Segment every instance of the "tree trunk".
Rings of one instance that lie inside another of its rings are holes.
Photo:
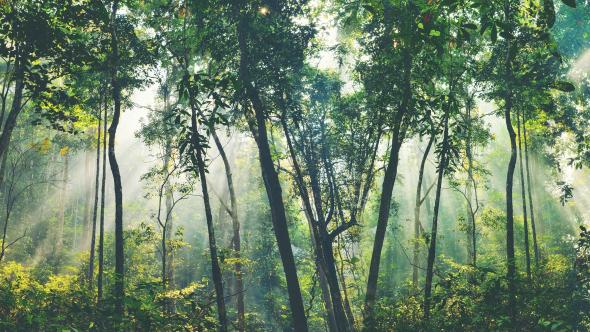
[[[245,320],[244,290],[243,281],[243,276],[241,260],[241,248],[240,225],[238,214],[238,209],[237,198],[234,187],[232,170],[224,148],[219,139],[214,128],[211,131],[211,132],[218,150],[222,159],[224,166],[230,199],[231,214],[233,235],[232,240],[232,245],[237,262],[235,268],[235,291],[237,298],[238,325],[237,327],[238,331],[245,331],[246,327]]]
[[[342,284],[342,288],[344,296],[344,304],[349,326],[350,326],[351,330],[354,330],[354,315],[350,304],[347,285],[345,276],[344,271],[344,261],[342,256],[340,244],[340,240],[338,240],[338,251],[340,264],[339,271],[339,277]]]
[[[88,277],[89,289],[93,289],[94,268],[95,252],[96,228],[98,205],[100,164],[100,162],[101,127],[102,123],[101,121],[102,117],[102,110],[99,110],[98,122],[97,129],[96,165],[95,180],[95,184],[94,201],[92,222],[91,231],[90,245],[89,266]]]
[[[169,182],[167,182],[164,189],[165,191],[166,219],[166,233],[165,240],[169,243],[173,239],[174,233],[174,227],[172,211],[174,205],[173,200],[173,194],[171,186]],[[165,268],[166,278],[168,289],[175,289],[174,270],[174,256],[175,254],[173,249],[167,249],[167,256]],[[165,150],[165,160],[164,160],[166,171],[166,176],[169,176],[169,165],[172,152],[170,139],[168,137],[167,140]]]
[[[449,109],[447,109],[444,120],[444,129],[441,154],[438,169],[438,175],[436,189],[436,193],[434,205],[433,218],[429,248],[428,253],[425,285],[424,308],[424,316],[426,321],[428,321],[430,317],[430,307],[432,286],[434,270],[434,266],[436,251],[436,246],[438,223],[441,195],[442,183],[444,178],[444,174],[447,166],[448,160],[447,152],[448,148],[449,132],[448,124],[449,120]]]
[[[317,167],[318,163],[316,159],[310,156],[308,164],[309,175],[314,203],[316,210],[318,232],[321,243],[321,252],[325,266],[325,270],[332,301],[332,305],[334,312],[336,324],[339,331],[347,331],[350,329],[346,315],[344,310],[344,306],[340,290],[333,250],[332,239],[327,229],[327,221],[324,217],[324,213],[322,205],[322,200],[319,181],[319,173]]]
[[[523,209],[524,227],[524,242],[525,250],[526,268],[527,276],[530,280],[531,276],[531,259],[530,254],[529,235],[526,199],[525,182],[523,162],[522,148],[521,129],[521,123],[520,119],[521,115],[521,110],[517,114],[518,145],[519,165],[522,202]]]
[[[90,240],[92,233],[92,225],[90,221],[91,219],[90,213],[91,213],[92,190],[91,171],[91,165],[92,161],[91,150],[89,149],[85,151],[84,176],[85,183],[84,184],[84,196],[83,217],[82,215],[83,234],[80,242],[84,244]]]
[[[281,121],[288,148],[295,172],[294,179],[297,187],[304,207],[304,211],[310,231],[311,242],[314,252],[316,268],[319,278],[320,286],[322,293],[322,298],[325,305],[328,327],[331,332],[338,331],[330,290],[326,274],[325,264],[321,247],[322,245],[314,217],[310,198],[304,183],[302,172],[298,162],[286,121],[283,114]]]
[[[418,286],[419,270],[418,272],[419,261],[420,245],[419,241],[421,234],[420,232],[421,226],[420,216],[421,212],[421,206],[423,202],[422,193],[422,186],[426,162],[435,137],[435,133],[432,133],[430,137],[422,157],[419,170],[414,209],[414,235],[413,258],[413,267],[412,280],[414,288]]]
[[[255,112],[257,140],[261,170],[271,210],[271,218],[287,284],[293,325],[295,331],[302,332],[308,330],[304,307],[289,235],[285,207],[282,198],[282,191],[278,175],[275,169],[267,135],[265,110],[257,90],[252,84],[252,78],[250,77],[248,59],[249,54],[246,36],[248,25],[246,17],[242,16],[237,26],[238,42],[240,50],[240,68],[239,72],[240,80],[244,85],[248,98],[252,104]]]
[[[69,150],[68,152],[69,147],[65,146],[62,150],[64,161],[64,165],[61,191],[60,192],[60,201],[59,210],[58,227],[57,238],[55,246],[55,254],[59,254],[63,249],[64,229],[66,214],[66,207],[67,193],[69,178]]]
[[[388,223],[393,190],[395,184],[399,159],[399,152],[403,142],[404,131],[402,123],[405,115],[408,111],[412,97],[412,88],[411,84],[412,66],[413,59],[408,45],[402,50],[403,64],[403,94],[400,107],[396,113],[394,119],[391,142],[391,149],[383,180],[377,224],[367,282],[367,287],[365,297],[365,319],[372,319],[372,310],[376,297],[381,255]],[[390,2],[386,0],[383,1],[384,11],[384,21],[386,29],[387,41],[386,49],[390,50],[392,48],[390,38],[393,32],[392,29],[394,12]],[[411,23],[405,22],[401,28],[405,28],[407,23],[409,29],[403,29],[402,34],[412,30],[410,28]]]
[[[104,111],[103,130],[104,136],[102,140],[102,168],[101,191],[100,216],[99,227],[98,259],[97,293],[97,302],[99,306],[102,304],[103,290],[104,256],[104,228],[105,206],[106,173],[107,151],[107,134],[108,112],[108,107],[105,107]]]
[[[526,124],[526,112],[523,116],[523,133],[524,139],[525,161],[526,173],[528,194],[530,211],[531,224],[533,241],[534,255],[535,263],[535,267],[538,268],[539,260],[539,252],[537,240],[536,226],[535,222],[534,209],[532,194],[532,188],[528,152],[528,146]]]
[[[512,126],[511,115],[513,104],[511,91],[506,91],[504,99],[505,104],[504,109],[505,124],[509,135],[511,150],[510,158],[507,171],[506,186],[506,231],[507,275],[509,298],[508,309],[512,324],[515,324],[516,316],[516,269],[514,239],[514,222],[513,199],[513,188],[514,174],[517,156],[516,145],[516,135]],[[513,56],[511,50],[512,45],[508,37],[506,48],[505,71],[505,80],[504,84],[512,83],[512,60]],[[507,25],[511,27],[512,23],[511,12],[511,1],[505,1],[504,6],[504,19]],[[507,34],[511,36],[512,32],[509,28]]]
[[[12,133],[17,123],[17,119],[22,109],[22,102],[24,86],[24,74],[25,68],[24,59],[17,55],[17,60],[15,63],[15,85],[11,108],[6,118],[2,132],[0,135],[0,159],[7,153]],[[18,47],[17,52],[18,54]]]
[[[205,163],[202,155],[201,144],[199,141],[199,135],[197,127],[197,116],[192,94],[191,92],[191,98],[191,138],[195,156],[197,162],[198,174],[200,180],[206,217],[210,252],[212,269],[212,275],[215,288],[219,322],[220,322],[220,331],[224,332],[227,331],[227,322],[223,286],[222,275],[218,260],[216,241],[215,237],[212,214],[209,196],[206,177]],[[187,71],[185,75],[189,75]]]
[[[509,311],[512,318],[515,318],[514,311],[516,303],[516,279],[516,269],[514,245],[514,224],[513,201],[513,181],[516,162],[516,144],[515,133],[511,121],[511,100],[509,96],[507,99],[507,104],[505,107],[505,120],[510,139],[511,147],[511,154],[508,166],[506,185],[506,234],[507,256],[507,276],[509,291]]]
[[[112,55],[111,80],[114,106],[113,117],[109,128],[108,153],[110,167],[113,176],[115,197],[115,264],[114,287],[115,310],[116,318],[119,322],[123,317],[124,313],[124,247],[123,224],[123,204],[121,176],[115,153],[115,145],[116,131],[119,123],[121,110],[121,89],[118,77],[119,54],[116,21],[119,0],[114,0],[112,4],[111,13],[111,39]]]
[[[476,184],[473,172],[474,169],[473,164],[472,135],[471,99],[467,106],[467,118],[468,123],[466,149],[466,155],[468,162],[468,183],[466,187],[467,193],[466,197],[467,201],[469,231],[468,229],[469,234],[468,238],[471,248],[470,253],[472,265],[475,267],[477,262],[476,229],[475,211],[472,205],[472,193],[475,193],[475,203],[478,204],[477,191]],[[478,208],[476,205],[476,211]]]

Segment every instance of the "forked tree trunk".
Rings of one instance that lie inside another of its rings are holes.
[[[420,244],[419,240],[421,236],[421,223],[420,219],[421,211],[421,207],[424,199],[422,197],[422,190],[425,167],[427,159],[435,137],[433,132],[430,137],[422,157],[418,177],[418,181],[416,189],[416,193],[414,211],[414,235],[412,277],[412,282],[414,287],[418,286],[419,271],[418,270],[419,264]]]
[[[69,173],[69,147],[65,146],[61,151],[64,161],[64,165],[61,191],[60,192],[60,202],[59,209],[58,228],[57,237],[55,247],[55,254],[59,254],[63,248],[64,234],[64,230],[66,215],[66,203],[68,191]]]
[[[303,175],[297,158],[285,118],[282,116],[281,122],[294,170],[294,179],[303,204],[303,208],[308,224],[310,231],[310,235],[315,258],[316,270],[318,274],[320,286],[322,293],[322,298],[326,311],[326,318],[328,327],[330,332],[338,331],[330,290],[326,274],[325,264],[322,252],[322,245],[314,216],[310,199],[308,192],[304,183]]]
[[[244,290],[243,281],[243,274],[241,260],[241,247],[240,224],[238,212],[237,196],[236,196],[233,179],[232,169],[224,148],[219,139],[214,128],[213,128],[211,132],[218,150],[222,159],[224,166],[230,199],[230,203],[233,235],[232,240],[232,246],[237,262],[235,266],[235,291],[237,298],[238,326],[237,327],[238,331],[245,331],[246,327],[245,320]]]
[[[212,269],[212,276],[215,288],[218,314],[218,318],[220,323],[220,331],[223,332],[227,331],[227,316],[225,307],[225,303],[223,287],[223,279],[220,266],[219,265],[212,213],[206,177],[205,163],[202,155],[201,144],[199,141],[199,135],[197,127],[197,115],[192,95],[191,98],[191,137],[194,153],[197,163],[198,175],[200,179],[201,186],[207,224],[208,235]]]

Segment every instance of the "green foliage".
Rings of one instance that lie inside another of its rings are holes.
[[[422,318],[422,297],[411,290],[402,290],[396,297],[383,299],[379,304],[375,319],[378,323],[378,331],[422,331],[426,330],[447,331],[498,331],[511,329],[518,325],[518,330],[527,331],[558,331],[585,330],[589,328],[585,313],[590,303],[588,297],[582,298],[574,285],[571,260],[563,256],[553,254],[533,276],[534,283],[522,279],[519,283],[518,321],[514,326],[509,320],[507,309],[506,285],[502,271],[498,271],[459,264],[448,261],[443,266],[445,273],[438,279],[433,294],[434,305],[430,322],[425,322]]]
[[[88,291],[83,274],[76,271],[72,274],[50,275],[46,277],[46,281],[41,281],[35,277],[35,271],[18,263],[9,261],[0,265],[0,330],[12,331],[51,330],[109,330],[112,323],[111,299],[107,298],[103,306],[97,306],[95,294]],[[130,329],[168,331],[177,330],[181,327],[186,330],[212,331],[216,329],[216,322],[211,307],[214,301],[206,286],[206,281],[192,283],[183,288],[163,292],[160,283],[149,279],[136,279],[127,291],[125,301],[127,310],[124,324]],[[172,302],[176,305],[174,312],[162,311],[165,304]]]

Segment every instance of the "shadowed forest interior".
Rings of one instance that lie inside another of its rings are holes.
[[[0,331],[590,331],[590,63],[590,0],[0,0]]]

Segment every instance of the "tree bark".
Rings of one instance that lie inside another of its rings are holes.
[[[98,257],[98,265],[97,288],[97,302],[99,306],[102,304],[103,292],[104,257],[104,228],[105,206],[106,178],[107,147],[107,134],[108,112],[108,107],[105,107],[104,111],[103,130],[104,136],[102,140],[102,168],[101,191],[100,213],[99,230]]]
[[[100,163],[100,153],[102,118],[102,110],[99,111],[97,130],[96,164],[95,181],[94,201],[92,221],[91,231],[90,246],[89,264],[88,279],[89,289],[93,289],[94,268],[95,252],[96,231],[97,215],[98,209],[99,187]]]
[[[167,182],[164,189],[165,191],[166,220],[166,233],[164,237],[166,242],[169,243],[173,239],[174,233],[174,227],[172,211],[174,206],[173,199],[173,194],[171,186],[169,182]],[[175,289],[174,270],[174,250],[167,248],[167,255],[165,267],[166,281],[168,289]],[[165,156],[164,161],[166,176],[168,177],[170,173],[169,168],[170,159],[172,154],[171,142],[169,138],[167,138],[165,149]]]
[[[114,106],[113,117],[109,129],[108,152],[109,162],[114,182],[115,202],[115,259],[114,294],[115,314],[118,321],[122,320],[124,313],[124,247],[123,224],[123,209],[122,186],[120,171],[115,152],[115,145],[116,133],[120,118],[121,108],[121,89],[118,77],[119,55],[116,19],[119,2],[119,0],[112,1],[110,29],[111,29],[111,74],[112,94]]]
[[[532,188],[528,152],[528,146],[526,124],[526,112],[523,116],[523,132],[524,140],[525,162],[526,172],[528,195],[530,211],[531,224],[533,241],[534,255],[535,263],[535,267],[538,268],[539,260],[539,252],[537,238],[535,219],[534,212],[534,208],[532,194]]]
[[[388,223],[393,191],[396,179],[399,160],[399,152],[403,141],[402,126],[403,116],[407,109],[409,101],[409,88],[407,88],[401,110],[399,110],[395,119],[394,128],[392,132],[391,149],[386,170],[384,176],[382,187],[377,225],[369,270],[365,300],[365,316],[369,318],[372,314],[372,308],[376,299],[377,283],[379,272],[381,254]],[[410,75],[409,71],[410,65],[408,57],[405,67],[407,71],[405,81],[409,85]]]
[[[22,103],[24,87],[25,87],[24,80],[25,68],[24,59],[20,56],[17,55],[17,59],[15,63],[15,84],[13,98],[11,108],[6,118],[2,132],[0,135],[0,159],[7,153],[12,133],[17,123],[17,119],[22,109]],[[17,47],[17,53],[19,52]]]
[[[413,258],[413,267],[412,280],[414,288],[418,286],[418,278],[419,270],[418,272],[420,247],[419,239],[421,235],[420,231],[421,227],[420,215],[421,213],[421,207],[423,202],[422,193],[423,178],[427,159],[435,137],[435,133],[432,133],[430,137],[422,157],[418,177],[418,181],[416,189],[416,193],[414,211],[414,235]]]
[[[68,152],[69,147],[65,146],[64,149],[65,153],[63,153],[64,163],[63,175],[62,182],[62,186],[60,192],[60,200],[59,211],[58,226],[57,237],[55,245],[55,254],[59,254],[63,249],[64,229],[66,214],[66,207],[67,193],[69,178],[69,150]]]
[[[92,161],[91,150],[89,149],[85,151],[84,176],[85,183],[84,184],[84,193],[83,220],[82,224],[83,228],[83,234],[80,242],[84,244],[91,239],[92,228],[91,217],[92,188],[91,173],[91,165]],[[75,240],[76,245],[78,245],[76,242]],[[97,170],[99,169],[97,166]]]
[[[469,100],[467,107],[467,118],[468,123],[466,149],[466,155],[468,162],[468,183],[466,187],[467,193],[466,197],[467,201],[468,222],[471,228],[467,231],[470,233],[469,237],[471,248],[470,252],[472,264],[475,267],[477,263],[477,252],[476,223],[475,214],[478,208],[477,205],[474,211],[472,204],[472,193],[475,194],[475,202],[478,206],[477,187],[473,172],[474,170],[473,162],[472,139],[472,133],[471,100]]]
[[[514,240],[514,222],[513,199],[513,188],[514,174],[517,156],[516,145],[516,135],[512,125],[511,114],[513,105],[512,92],[508,86],[508,91],[505,92],[504,101],[504,112],[505,124],[509,135],[511,150],[510,159],[508,165],[506,181],[506,230],[507,274],[509,303],[508,306],[509,315],[514,325],[516,317],[516,270]],[[505,79],[504,84],[512,84],[512,55],[510,38],[506,39]],[[511,1],[506,0],[504,4],[504,20],[511,29],[512,24],[511,11]],[[511,36],[512,32],[509,28],[507,34]]]

